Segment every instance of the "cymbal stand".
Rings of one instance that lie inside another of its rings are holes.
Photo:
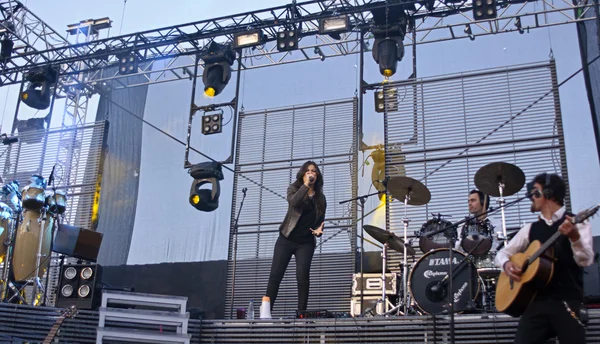
[[[7,251],[5,256],[5,260],[3,264],[2,285],[2,294],[0,294],[0,301],[6,301],[8,297],[8,289],[11,289],[19,298],[22,302],[26,301],[19,295],[19,291],[16,287],[10,280],[11,278],[12,258],[14,254],[14,247],[17,233],[21,219],[23,210],[21,204],[21,194],[11,186],[10,189],[10,194],[17,196],[17,202],[14,204],[16,209],[13,224],[12,234],[9,230],[9,237],[7,241]]]
[[[508,242],[507,237],[506,228],[505,209],[505,200],[503,196],[503,191],[505,186],[501,179],[498,183],[500,197],[498,200],[499,205],[501,210],[502,230],[503,235],[503,239],[505,246],[506,246]]]
[[[361,209],[360,239],[360,277],[361,281],[364,281],[364,226],[364,209],[367,198],[371,196],[379,194],[383,192],[378,191],[373,193],[359,196],[346,200],[341,201],[337,204],[342,204],[354,201],[359,201],[358,203]],[[360,304],[362,309],[364,302],[364,288],[361,288],[360,293]],[[361,316],[363,316],[372,310],[372,306],[371,308],[361,313]],[[384,268],[384,274],[385,272],[385,266]]]
[[[403,240],[404,238],[403,253],[403,296],[402,294],[403,299],[402,304],[403,302],[403,309],[404,315],[408,315],[407,294],[407,285],[408,279],[407,272],[408,274],[407,267],[407,250],[406,243],[408,242],[407,238],[407,234],[408,230],[409,220],[407,216],[407,209],[408,203],[410,199],[412,189],[408,187],[408,191],[405,197],[404,204],[404,218],[402,219],[404,227],[404,235]]]
[[[37,296],[38,291],[44,293],[45,293],[44,287],[41,282],[39,276],[40,265],[42,264],[42,248],[46,230],[47,216],[49,216],[46,209],[42,208],[40,212],[40,217],[38,218],[38,222],[40,225],[40,230],[38,244],[38,248],[36,258],[36,265],[33,277],[32,305],[35,305],[35,301]]]

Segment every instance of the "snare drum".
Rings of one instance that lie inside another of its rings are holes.
[[[13,230],[13,213],[11,209],[7,204],[0,202],[0,261],[3,261],[8,249],[8,242],[12,236],[11,234]]]
[[[420,237],[419,242],[419,247],[423,253],[427,253],[433,250],[443,248],[448,248],[450,243],[452,239],[450,233],[456,234],[456,229],[448,227],[452,225],[451,222],[443,220],[438,218],[433,218],[435,219],[430,220],[423,224],[420,230],[417,235]],[[445,227],[447,227],[450,229],[445,232],[439,233],[429,237],[425,234],[427,234]]]
[[[461,248],[467,253],[471,252],[472,254],[477,256],[486,254],[491,249],[493,241],[493,234],[494,232],[493,227],[487,219],[483,221],[477,221],[467,222],[463,227],[461,233]]]
[[[477,271],[480,276],[485,279],[490,278],[497,278],[501,272],[500,268],[496,267],[495,262],[496,251],[491,251],[486,254],[482,256],[475,258],[475,266],[477,267]]]
[[[67,197],[65,192],[61,190],[57,190],[54,194],[51,192],[46,194],[46,198],[45,202],[48,207],[49,211],[55,214],[62,214],[66,211],[67,201]]]
[[[43,235],[42,240],[41,261],[38,277],[42,277],[46,268],[49,263],[50,248],[52,231],[51,230],[54,219],[50,216],[45,216],[44,222],[44,215],[37,211],[25,210],[23,213],[23,220],[18,229],[15,241],[14,252],[12,259],[12,264],[14,275],[16,281],[24,281],[34,277],[36,266],[40,235]]]

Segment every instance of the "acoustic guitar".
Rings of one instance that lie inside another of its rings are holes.
[[[55,323],[46,337],[43,342],[43,344],[49,344],[53,341],[59,330],[62,324],[66,318],[71,318],[76,314],[78,310],[75,306],[71,306],[71,307],[65,309],[55,322]]]
[[[517,253],[510,258],[511,262],[521,269],[522,273],[520,282],[510,279],[502,269],[496,288],[495,304],[498,311],[502,312],[515,317],[522,315],[536,295],[538,291],[547,285],[550,281],[554,272],[554,252],[552,246],[555,241],[562,235],[557,231],[543,244],[537,240],[531,242],[525,252],[521,253]],[[600,209],[600,204],[581,212],[571,219],[572,224],[578,224],[591,217]]]

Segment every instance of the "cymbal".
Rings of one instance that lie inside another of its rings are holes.
[[[423,205],[428,203],[431,198],[430,192],[426,186],[420,182],[410,177],[390,177],[387,183],[388,190],[392,196],[401,202],[405,202],[405,197],[408,193],[409,195],[408,205]]]
[[[522,188],[525,183],[525,176],[522,170],[518,167],[512,164],[503,162],[495,162],[486,165],[480,168],[475,175],[474,181],[477,188],[484,193],[496,197],[500,196],[498,183],[500,182],[504,183],[503,196],[509,196],[515,194]]]
[[[389,247],[398,252],[404,254],[404,241],[393,233],[389,231],[384,230],[378,227],[370,225],[366,225],[362,228],[370,235],[376,240],[383,244],[387,243]],[[416,253],[414,249],[407,245],[406,248],[407,254],[412,255]]]

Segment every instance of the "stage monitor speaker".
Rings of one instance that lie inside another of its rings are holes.
[[[57,296],[55,306],[61,308],[66,308],[71,306],[75,306],[79,309],[90,309],[95,310],[100,306],[101,294],[102,266],[95,264],[74,264],[61,266],[59,282],[56,293]]]
[[[68,225],[60,224],[59,229],[56,234],[52,250],[58,253],[88,261],[96,262],[100,248],[103,236],[104,234],[78,227]]]

